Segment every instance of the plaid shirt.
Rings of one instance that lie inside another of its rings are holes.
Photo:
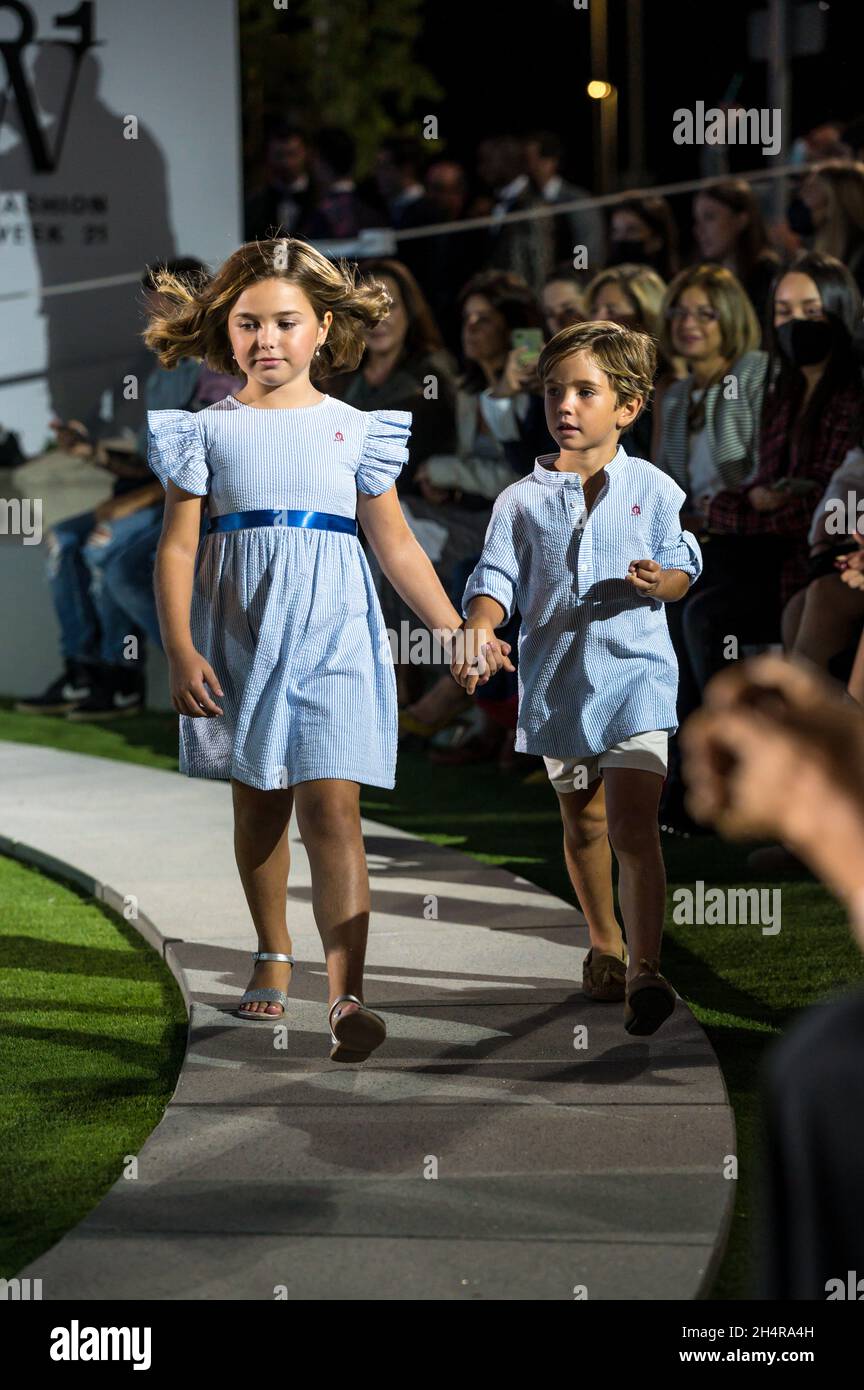
[[[713,496],[708,508],[706,528],[711,532],[749,536],[777,535],[790,538],[790,549],[781,574],[781,598],[783,605],[796,592],[807,585],[809,548],[807,537],[814,510],[830,479],[850,449],[860,442],[864,391],[856,383],[845,388],[834,396],[817,424],[808,459],[803,459],[789,439],[791,403],[788,399],[776,406],[770,395],[766,398],[761,430],[759,472],[740,488],[720,491]],[[810,479],[819,485],[808,494],[790,494],[779,508],[770,512],[758,512],[747,499],[751,489],[758,486],[771,488],[784,476]]]

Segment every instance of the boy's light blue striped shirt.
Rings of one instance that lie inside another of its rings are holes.
[[[603,752],[639,732],[677,729],[678,668],[662,601],[640,595],[625,578],[630,562],[650,558],[664,567],[685,570],[693,582],[702,572],[702,556],[694,535],[681,529],[679,513],[686,496],[678,484],[647,461],[629,456],[621,446],[605,469],[606,480],[588,516],[580,476],[546,466],[559,456],[555,453],[538,456],[532,473],[508,486],[496,499],[481,557],[465,588],[462,611],[467,618],[471,599],[485,593],[500,602],[508,619],[517,607],[522,618],[518,648],[519,710],[515,750],[562,759]]]

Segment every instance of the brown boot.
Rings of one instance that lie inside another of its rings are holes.
[[[620,1002],[625,998],[625,986],[627,957],[625,948],[621,957],[606,953],[599,953],[595,956],[593,946],[587,954],[583,962],[583,991],[590,998],[601,1001]]]
[[[624,1027],[630,1034],[642,1036],[653,1034],[673,1011],[677,996],[675,991],[669,983],[659,972],[659,959],[649,960],[643,958],[639,960],[640,971],[625,987]]]

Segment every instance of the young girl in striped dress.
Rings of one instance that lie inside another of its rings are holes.
[[[355,267],[329,261],[306,242],[288,238],[245,244],[210,278],[194,281],[155,271],[164,311],[151,317],[143,338],[165,368],[192,355],[216,370],[247,377],[243,389],[197,413],[173,410],[148,411],[150,465],[167,490],[165,516],[155,569],[156,596],[174,706],[180,716],[180,770],[192,776],[231,780],[236,861],[259,942],[251,981],[236,1013],[241,1018],[271,1024],[284,1016],[294,961],[286,918],[289,822],[294,808],[311,867],[315,919],[325,948],[329,984],[331,1059],[362,1062],[385,1038],[384,1020],[363,1003],[363,972],[371,896],[358,810],[360,784],[394,787],[397,738],[396,683],[383,617],[357,530],[358,521],[386,576],[426,626],[453,634],[462,622],[404,519],[393,483],[408,458],[411,413],[382,409],[365,412],[318,392],[309,379],[356,368],[364,354],[364,333],[388,314],[390,299],[384,285],[360,280]]]

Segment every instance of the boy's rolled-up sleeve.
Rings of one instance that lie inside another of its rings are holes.
[[[480,559],[468,579],[462,602],[462,616],[467,619],[471,600],[481,595],[491,596],[505,609],[505,615],[500,626],[511,618],[516,604],[516,595],[519,573],[513,530],[514,522],[513,511],[505,494],[501,494],[495,502],[485,537]]]
[[[703,565],[701,550],[695,536],[689,531],[681,529],[680,511],[686,500],[686,493],[676,484],[672,483],[670,487],[665,488],[656,511],[652,531],[652,557],[664,569],[679,569],[689,574],[691,585],[701,576]]]

